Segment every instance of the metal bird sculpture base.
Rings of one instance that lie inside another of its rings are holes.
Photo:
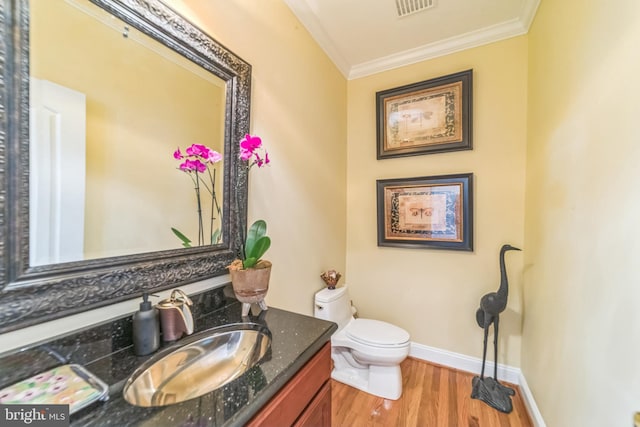
[[[472,381],[472,389],[471,398],[480,400],[497,410],[504,413],[511,413],[513,408],[511,398],[516,392],[511,388],[500,384],[496,379],[489,377],[480,378],[479,376],[475,376]]]

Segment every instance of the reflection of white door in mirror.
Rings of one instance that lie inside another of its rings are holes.
[[[31,77],[30,86],[30,234],[30,266],[43,265],[82,260],[84,248],[85,177],[86,163],[85,155],[86,99],[84,94],[52,82]]]

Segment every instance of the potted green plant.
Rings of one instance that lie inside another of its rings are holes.
[[[243,303],[242,316],[247,316],[252,303],[257,303],[262,310],[268,310],[264,298],[268,290],[272,263],[261,258],[271,246],[271,239],[266,235],[267,225],[265,221],[261,219],[256,221],[249,227],[246,236],[242,241],[238,259],[234,260],[228,268],[230,273],[234,293],[237,299]],[[247,169],[247,175],[252,166],[262,167],[270,163],[268,153],[263,149],[261,138],[247,134],[240,142],[240,158]],[[240,229],[242,233],[246,228],[240,220]]]

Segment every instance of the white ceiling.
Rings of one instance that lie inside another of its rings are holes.
[[[433,7],[398,18],[396,0],[284,0],[289,7],[348,80],[395,68],[526,33],[534,17],[540,0],[433,0]]]

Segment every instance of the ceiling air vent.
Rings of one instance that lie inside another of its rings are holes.
[[[396,0],[397,13],[399,17],[401,17],[416,13],[425,10],[434,6],[435,0]]]

